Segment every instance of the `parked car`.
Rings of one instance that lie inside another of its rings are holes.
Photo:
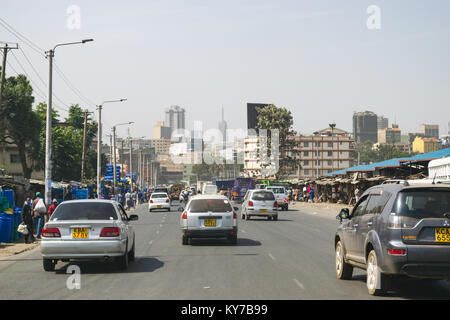
[[[162,209],[166,210],[170,212],[171,208],[170,198],[169,197],[167,193],[160,192],[156,193],[152,193],[149,200],[148,205],[148,209],[150,213],[154,210]]]
[[[129,261],[134,260],[135,252],[135,232],[129,222],[139,219],[137,215],[128,215],[120,204],[115,201],[107,200],[74,200],[62,202],[57,208],[43,229],[40,247],[43,260],[44,271],[53,271],[58,261],[83,260],[88,259],[104,261],[113,259],[119,269],[127,269]]]
[[[237,223],[237,214],[238,208],[233,208],[230,202],[225,196],[215,195],[205,195],[201,195],[193,196],[189,201],[184,210],[180,218],[180,222],[182,233],[182,244],[185,245],[189,244],[192,238],[227,238],[233,244],[237,243],[238,224]]]
[[[241,218],[247,220],[254,216],[261,217],[265,217],[269,220],[278,220],[278,203],[273,192],[269,190],[256,190],[249,190],[243,200],[241,215]]]
[[[370,295],[380,295],[389,289],[389,283],[394,278],[402,276],[419,278],[450,279],[450,186],[438,185],[410,185],[407,181],[401,182],[397,181],[373,187],[365,191],[351,212],[347,209],[342,210],[337,217],[341,222],[335,235],[335,268],[338,279],[348,279],[352,277],[354,267],[361,268],[367,271],[367,287]]]
[[[287,211],[288,209],[289,201],[288,196],[284,187],[282,186],[267,186],[265,190],[269,190],[273,192],[278,203],[278,207],[280,207],[283,211]]]

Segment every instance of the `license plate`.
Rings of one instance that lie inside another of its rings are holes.
[[[73,228],[72,234],[72,238],[79,239],[89,238],[88,237],[88,228]]]
[[[266,213],[267,211],[267,209],[260,209],[260,213]]]
[[[436,242],[450,242],[450,228],[435,228],[435,236]]]
[[[159,209],[162,208],[162,205],[157,205],[158,210]]]
[[[205,226],[210,227],[215,227],[216,225],[216,219],[205,219],[204,224]]]

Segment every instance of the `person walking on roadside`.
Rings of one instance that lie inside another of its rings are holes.
[[[25,200],[24,204],[22,208],[22,219],[23,223],[27,226],[28,234],[23,236],[26,244],[35,242],[35,239],[33,233],[33,219],[31,205],[32,205],[31,198],[30,196],[27,196]]]
[[[47,213],[46,216],[45,222],[47,223],[50,219],[52,215],[56,209],[58,205],[58,203],[56,199],[53,199],[52,203],[49,208]]]
[[[128,189],[125,195],[125,209],[128,210],[130,209],[131,205],[131,194],[129,190]]]
[[[44,213],[41,213],[35,210],[36,206],[40,200],[42,200],[40,192],[36,192],[36,197],[33,201],[32,206],[32,211],[34,219],[36,223],[36,238],[40,240],[42,228],[44,223]]]

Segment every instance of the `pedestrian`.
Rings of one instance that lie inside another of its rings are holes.
[[[308,202],[314,202],[314,190],[311,186],[309,192],[309,198]]]
[[[37,205],[39,201],[44,200],[41,198],[41,194],[40,192],[36,192],[36,196],[32,203],[32,210],[33,218],[36,224],[36,238],[40,240],[41,236],[42,228],[44,224],[44,213],[39,212],[35,210],[36,206]]]
[[[125,195],[125,209],[128,210],[130,209],[131,205],[131,194],[129,190],[130,189],[128,189]]]
[[[35,240],[33,233],[33,219],[31,206],[32,204],[31,198],[30,196],[26,196],[23,207],[22,208],[22,220],[25,225],[26,225],[28,232],[28,234],[24,236],[25,243],[33,243]]]
[[[58,203],[56,199],[53,199],[52,204],[50,206],[46,215],[46,222],[45,220],[46,224],[50,219],[52,215],[56,209],[58,205]]]

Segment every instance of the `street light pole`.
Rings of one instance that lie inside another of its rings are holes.
[[[51,131],[52,127],[52,78],[53,60],[55,51],[58,46],[62,46],[76,44],[83,44],[87,42],[93,41],[93,39],[86,39],[79,42],[75,42],[58,44],[52,49],[46,52],[46,56],[49,60],[49,76],[47,104],[46,121],[46,146],[45,169],[45,200],[47,207],[51,202],[51,183],[52,177],[51,173],[52,165],[51,167],[52,139],[52,135]]]
[[[117,178],[116,173],[116,168],[117,164],[116,157],[116,127],[118,126],[125,125],[129,125],[135,123],[133,122],[129,122],[127,123],[123,123],[115,125],[112,129],[113,131],[112,137],[113,141],[112,145],[113,151],[112,150],[113,164],[113,194],[116,195]]]
[[[98,123],[97,144],[97,198],[100,199],[100,194],[101,194],[100,190],[101,174],[101,156],[102,134],[102,130],[101,113],[103,106],[106,103],[121,102],[128,100],[126,99],[120,99],[118,100],[105,101],[101,103],[101,104],[97,106],[98,114]]]

